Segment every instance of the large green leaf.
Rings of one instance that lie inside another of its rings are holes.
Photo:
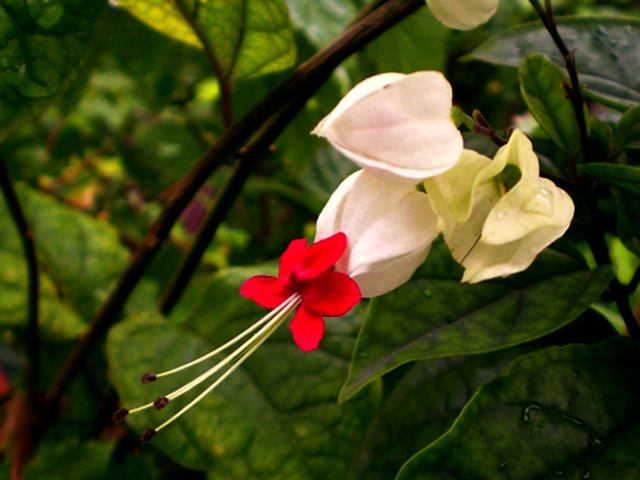
[[[127,263],[127,252],[119,241],[116,230],[105,222],[97,220],[84,213],[63,205],[47,196],[24,186],[19,186],[18,193],[28,221],[33,231],[39,261],[56,284],[61,295],[65,296],[78,312],[89,318],[93,315],[95,309],[107,295],[112,284],[119,276]],[[3,209],[0,219],[4,234],[0,237],[0,251],[7,250],[17,255],[23,255],[20,242],[13,228],[7,211]],[[51,288],[45,284],[43,294],[50,295]]]
[[[204,39],[220,67],[223,79],[236,80],[289,68],[295,62],[296,50],[286,6],[283,0],[121,0],[117,2],[146,24],[177,40],[199,47],[204,46],[200,38]]]
[[[27,325],[28,303],[28,284],[26,263],[22,252],[16,253],[10,250],[0,249],[0,264],[2,268],[0,272],[0,325],[25,329]],[[40,274],[39,323],[45,338],[53,340],[67,340],[79,337],[82,333],[86,325],[72,308],[59,298],[55,286],[46,274]]]
[[[340,394],[340,400],[348,399],[367,383],[402,364],[416,360],[489,352],[530,341],[543,336],[569,323],[590,306],[600,295],[612,278],[611,268],[605,267],[591,271],[570,252],[551,249],[544,251],[527,271],[503,280],[496,280],[473,285],[460,284],[460,267],[451,259],[445,246],[441,244],[431,252],[426,263],[409,282],[387,295],[373,300],[358,339],[348,378]]]
[[[566,152],[574,154],[580,150],[580,136],[573,107],[561,85],[564,80],[568,82],[568,78],[561,68],[554,64],[544,55],[534,54],[523,60],[519,75],[522,94],[531,112],[540,125],[554,142]]]
[[[435,19],[429,10],[423,8],[410,16],[371,43],[365,50],[379,71],[389,71],[405,73],[409,74],[421,70],[432,70],[445,71],[447,59],[447,43],[451,30]]]
[[[570,51],[575,51],[580,80],[589,90],[619,102],[632,106],[640,103],[640,64],[637,60],[640,56],[640,20],[632,18],[622,18],[595,16],[558,18],[559,32]],[[508,66],[519,67],[523,59],[534,53],[542,53],[558,65],[564,67],[565,63],[548,33],[541,22],[532,22],[509,29],[493,37],[469,54],[471,58]]]
[[[303,32],[308,39],[319,49],[325,46],[338,37],[357,13],[356,2],[352,0],[317,0],[313,1],[303,0],[286,0],[291,16],[292,21],[295,27]]]
[[[69,1],[65,0],[35,0],[25,1],[7,0],[0,3],[0,142],[8,133],[11,128],[40,111],[65,90],[84,61],[83,56],[90,42],[93,23],[106,0]]]
[[[492,380],[501,373],[507,365],[519,356],[547,347],[569,343],[594,343],[617,334],[605,318],[592,311],[587,311],[571,324],[554,333],[539,340],[496,352],[465,357],[455,357],[417,362],[406,369],[399,369],[384,377],[385,385],[390,376],[393,388],[378,412],[365,441],[350,471],[349,480],[387,480],[395,477],[400,469],[411,457],[446,433],[452,425],[462,409],[482,385]],[[394,377],[402,375],[396,384]]]
[[[344,478],[352,457],[366,430],[379,394],[377,388],[369,389],[351,404],[337,405],[336,397],[348,368],[348,360],[360,322],[357,313],[346,317],[327,320],[326,334],[319,349],[310,353],[302,353],[294,344],[287,328],[280,329],[210,395],[172,425],[159,432],[153,443],[178,463],[195,469],[210,470],[214,479],[311,479]],[[154,314],[128,319],[110,331],[107,349],[112,378],[124,405],[129,407],[149,401],[194,377],[198,372],[187,372],[146,385],[140,385],[140,374],[180,365],[208,351],[259,318],[266,312],[238,294],[238,283],[254,271],[237,269],[222,273],[189,293],[171,323]],[[146,411],[128,416],[130,424],[138,433],[157,425],[188,401],[176,398],[162,413]]]
[[[636,342],[621,337],[593,346],[573,345],[546,349],[521,357],[510,366],[505,374],[483,387],[465,408],[451,430],[444,436],[411,459],[400,472],[397,480],[457,480],[496,479],[529,480],[547,478],[637,479],[640,472],[639,441],[640,435],[640,372],[637,367],[640,357],[640,350]]]
[[[52,480],[82,480],[91,479],[100,480],[106,472],[115,443],[98,443],[92,442],[82,443],[77,440],[73,439],[60,442],[44,442],[40,448],[35,458],[29,463],[21,477],[25,480],[39,480],[43,479]]]

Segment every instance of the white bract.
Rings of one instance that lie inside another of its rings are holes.
[[[326,238],[340,231],[345,233],[348,241],[346,252],[335,266],[336,270],[347,274],[356,281],[363,297],[375,297],[391,291],[409,280],[414,271],[424,262],[432,242],[437,235],[437,218],[430,205],[427,195],[410,185],[401,185],[384,182],[366,171],[361,170],[346,178],[332,195],[319,217],[317,222],[316,241]]]
[[[498,8],[499,0],[427,0],[425,1],[436,18],[445,25],[451,28],[466,30],[474,28],[488,21],[494,15]]]
[[[549,180],[540,178],[538,160],[527,137],[517,129],[512,135],[507,145],[500,149],[493,160],[472,151],[465,150],[458,164],[443,175],[425,181],[425,186],[434,208],[438,214],[445,240],[453,256],[465,269],[462,281],[474,283],[491,278],[509,275],[526,269],[543,249],[565,233],[573,217],[574,205],[569,195]]]
[[[410,74],[388,73],[372,77],[356,85],[339,103],[334,110],[319,123],[312,133],[326,138],[334,147],[361,167],[385,181],[404,184],[416,184],[425,179],[441,173],[455,165],[463,150],[462,136],[451,119],[452,97],[451,86],[441,73],[431,71]]]

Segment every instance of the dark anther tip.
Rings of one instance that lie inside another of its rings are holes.
[[[170,400],[169,398],[165,396],[161,396],[156,399],[153,404],[153,408],[159,411],[166,407]]]
[[[116,411],[113,416],[112,419],[114,423],[119,423],[123,421],[125,417],[129,414],[128,410],[123,408]]]
[[[152,373],[147,373],[142,376],[141,381],[143,384],[155,381],[157,378],[156,374]]]
[[[144,444],[149,442],[157,433],[156,429],[151,428],[147,430],[146,430],[142,436],[141,437],[141,442]]]

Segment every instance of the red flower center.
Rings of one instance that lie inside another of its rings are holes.
[[[345,233],[339,232],[332,236],[308,246],[305,239],[293,240],[280,259],[278,277],[266,276],[256,276],[247,280],[241,287],[241,295],[251,299],[263,307],[273,309],[295,294],[300,294],[301,302],[290,325],[296,344],[304,351],[314,350],[318,345],[324,333],[324,316],[340,316],[345,314],[362,299],[357,283],[346,274],[334,271],[333,267],[343,254],[347,245],[347,239]]]

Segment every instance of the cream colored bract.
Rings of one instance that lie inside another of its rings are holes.
[[[488,21],[496,12],[499,4],[499,0],[426,0],[427,4],[436,18],[445,25],[451,28],[466,30],[474,28]]]
[[[466,269],[462,281],[474,283],[491,278],[509,275],[526,269],[539,253],[568,229],[574,213],[574,205],[568,194],[550,181],[539,177],[538,159],[533,151],[531,143],[521,131],[515,130],[508,144],[500,149],[493,160],[466,149],[455,168],[442,175],[425,181],[425,186],[433,206],[440,218],[440,227],[453,256]],[[518,167],[522,177],[507,191],[501,175],[509,164]]]

